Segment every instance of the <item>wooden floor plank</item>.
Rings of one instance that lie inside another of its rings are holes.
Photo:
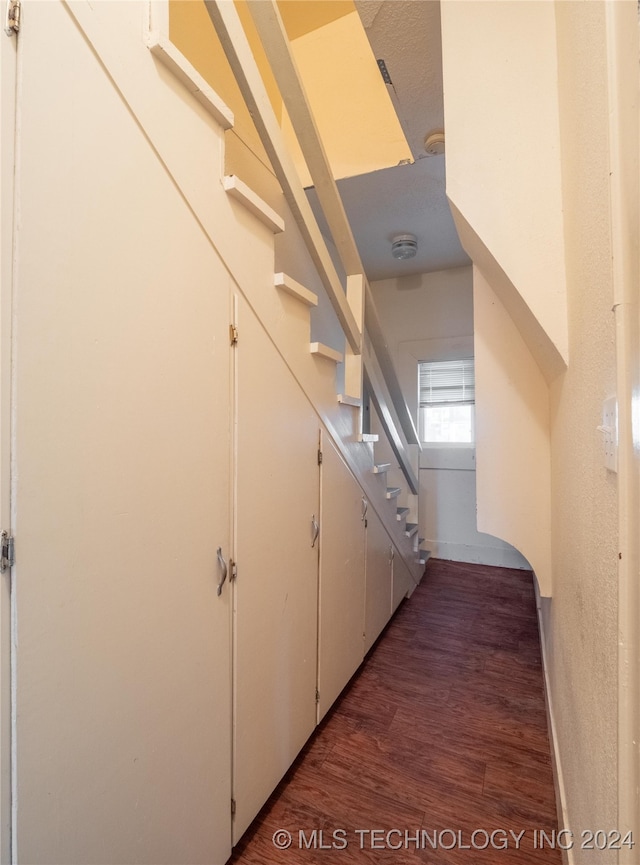
[[[376,862],[380,865],[493,865],[501,860],[512,865],[560,865],[560,850],[534,848],[534,831],[557,829],[555,804],[532,573],[526,571],[430,560],[423,580],[409,601],[404,602],[357,673],[237,847],[230,862],[239,865],[256,865]],[[277,849],[272,840],[277,829],[292,833],[289,849]]]

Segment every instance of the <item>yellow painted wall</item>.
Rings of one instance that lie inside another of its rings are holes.
[[[234,113],[234,127],[225,134],[225,173],[238,175],[273,205],[278,189],[269,160],[226,57],[224,51],[202,0],[169,0],[169,34],[172,42],[199,72]],[[246,5],[237,1],[236,6],[260,67],[274,111],[280,120],[282,115],[282,101]]]
[[[313,111],[332,170],[336,179],[367,173],[395,165],[412,157],[390,97],[381,75],[358,14],[355,10],[292,41],[292,50]],[[283,119],[283,128],[305,185],[310,185],[310,180],[297,149],[290,123],[285,115]]]
[[[295,39],[332,22],[355,11],[355,6],[353,0],[278,0],[278,7],[290,40]]]
[[[394,165],[412,156],[352,0],[281,0],[279,6],[288,35],[293,39],[292,47],[334,174],[338,178],[365,173]],[[239,175],[268,199],[269,180],[264,173],[271,166],[202,0],[169,0],[171,40],[234,112],[235,124],[226,136],[225,171]],[[236,5],[270,98],[304,186],[312,185],[311,179],[246,3],[236,0]]]

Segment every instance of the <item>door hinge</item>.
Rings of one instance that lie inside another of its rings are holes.
[[[318,449],[317,454],[317,460],[319,466],[323,463],[323,453],[321,449]]]
[[[21,0],[6,0],[6,6],[5,25],[4,29],[7,36],[11,36],[18,33],[20,28]]]
[[[230,581],[234,581],[237,577],[237,564],[232,559],[230,562]]]
[[[14,539],[7,531],[3,530],[0,535],[1,548],[0,551],[0,573],[3,573],[15,565],[15,550]]]
[[[236,813],[236,801],[233,797],[231,800],[231,816],[234,817]]]
[[[320,700],[320,693],[318,689],[316,689],[315,696],[315,700],[316,704],[319,704]]]
[[[233,346],[237,344],[239,336],[237,325],[231,324],[229,328],[230,338],[230,344]]]

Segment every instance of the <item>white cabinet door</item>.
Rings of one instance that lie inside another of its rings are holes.
[[[319,471],[317,458],[319,427],[317,417],[304,394],[246,302],[240,301],[238,320],[237,371],[237,556],[238,576],[235,585],[235,654],[234,673],[235,695],[234,797],[236,802],[233,839],[238,840],[297,755],[315,727],[316,706],[318,543],[312,544],[312,518],[318,519]]]
[[[319,646],[318,664],[319,720],[324,716],[362,661],[364,654],[365,548],[365,535],[362,491],[328,437],[324,436],[321,476],[320,587]]]
[[[393,563],[392,613],[396,610],[414,582],[413,581],[409,569],[396,551]]]
[[[15,861],[34,863],[154,863],[224,863],[230,853],[230,642],[231,604],[228,584],[218,597],[218,547],[226,558],[230,542],[230,295],[227,275],[156,153],[61,2],[30,5],[19,38],[21,62],[17,189],[19,221],[16,250],[14,342],[14,514],[18,561],[15,568]]]
[[[369,650],[389,620],[392,610],[392,588],[391,543],[381,521],[370,508],[366,520],[366,586],[365,609],[365,653]]]

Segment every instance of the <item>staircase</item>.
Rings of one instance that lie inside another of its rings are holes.
[[[265,276],[263,287],[243,284],[241,290],[256,312],[296,378],[311,400],[341,453],[356,476],[370,505],[381,518],[398,551],[410,568],[413,582],[410,591],[418,584],[429,553],[418,546],[417,497],[408,491],[384,427],[373,433],[362,433],[362,400],[359,395],[344,394],[345,340],[335,324],[325,341],[312,340],[312,314],[318,309],[319,295],[324,291],[311,267],[293,264],[284,244],[272,245],[273,262],[285,267],[296,267],[295,275],[282,268]],[[224,176],[222,185],[229,199],[229,207],[238,227],[246,223],[237,211],[247,212],[273,236],[285,234],[294,221],[285,203],[281,202],[284,218],[242,181],[232,176]],[[251,222],[246,222],[247,246],[253,242]],[[390,456],[387,462],[376,462],[376,451]],[[410,506],[398,508],[398,502],[410,499]],[[386,479],[390,471],[397,482],[393,484]],[[363,462],[369,467],[363,471]]]

